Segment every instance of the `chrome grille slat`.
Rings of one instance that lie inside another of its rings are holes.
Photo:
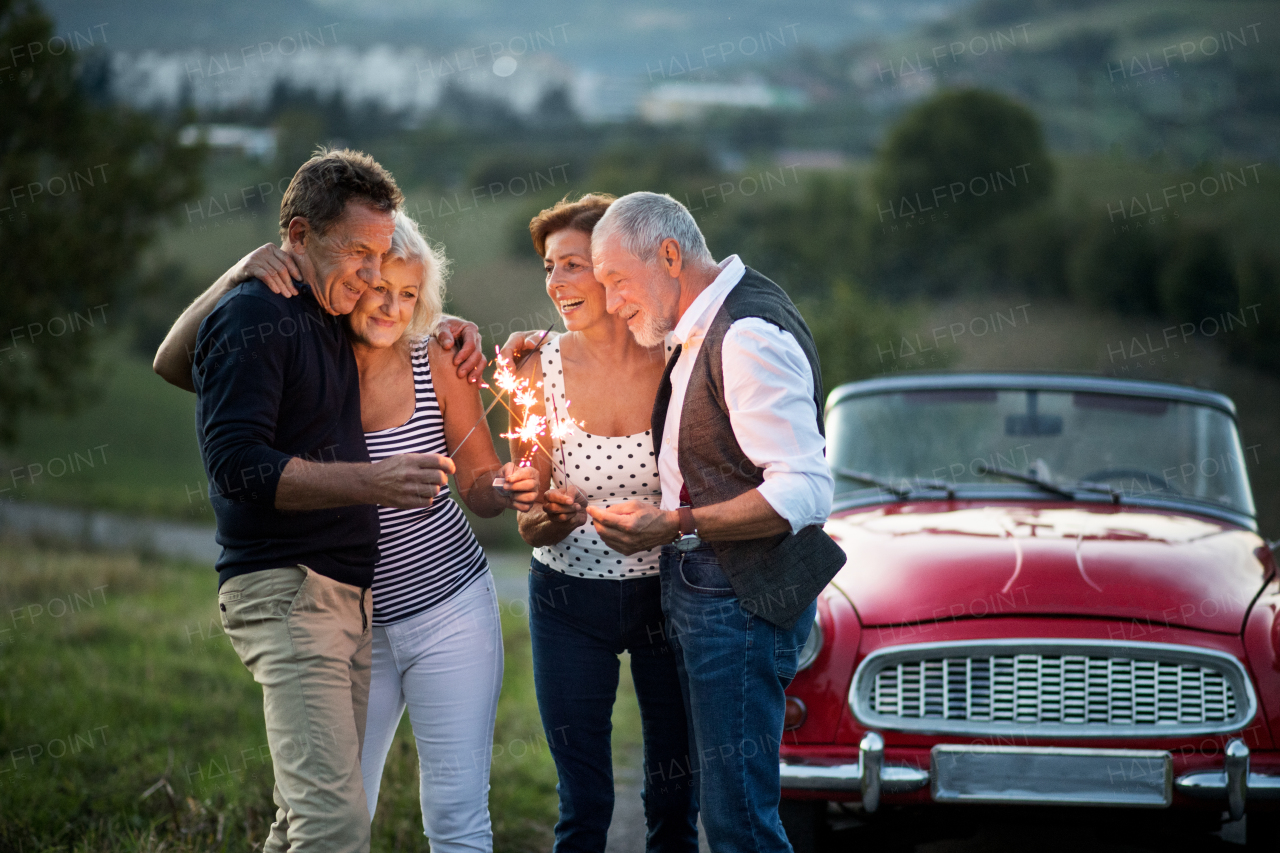
[[[1201,664],[1125,655],[1118,653],[1083,654],[1032,652],[977,654],[923,652],[915,659],[901,660],[876,672],[870,694],[870,710],[880,717],[907,720],[955,720],[1018,726],[1151,727],[1204,724],[1212,726],[1233,722],[1240,704],[1228,673],[1211,661]]]

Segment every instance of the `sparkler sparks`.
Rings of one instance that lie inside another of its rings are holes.
[[[549,437],[553,444],[561,444],[575,427],[582,427],[578,422],[566,414],[562,419],[557,406],[553,417],[533,412],[539,401],[538,389],[543,387],[541,381],[531,386],[527,380],[516,375],[509,360],[503,358],[499,350],[495,360],[496,367],[492,384],[499,389],[494,395],[500,400],[503,394],[509,394],[518,411],[503,403],[518,423],[511,431],[500,434],[505,438],[514,439],[528,448],[519,463],[520,467],[528,466],[536,452],[541,451],[554,463],[554,458],[541,442],[541,437]],[[563,447],[561,447],[561,470],[567,475],[563,461]]]
[[[533,389],[527,388],[523,388],[516,391],[513,397],[517,405],[527,410],[536,405],[537,400],[537,396]],[[540,382],[537,387],[542,387]]]
[[[574,428],[582,429],[582,424],[566,414],[562,420],[558,417],[551,423],[549,434],[553,441],[562,442],[569,436]],[[566,399],[566,409],[570,403]]]
[[[495,358],[496,366],[493,383],[504,392],[510,394],[516,391],[524,384],[524,380],[519,379],[512,368],[511,362],[503,357],[500,351],[495,347],[497,354]]]

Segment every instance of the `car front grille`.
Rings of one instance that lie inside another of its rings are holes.
[[[1239,662],[1223,653],[1191,647],[1154,644],[1115,644],[1061,640],[1017,641],[977,643],[927,644],[886,649],[871,656],[860,666],[851,697],[855,713],[865,722],[898,729],[983,733],[995,731],[1102,736],[1130,736],[1143,732],[1152,736],[1233,731],[1246,725],[1256,709],[1251,686]]]

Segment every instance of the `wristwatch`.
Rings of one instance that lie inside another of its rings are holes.
[[[688,506],[680,506],[677,511],[679,516],[679,536],[673,543],[676,549],[682,552],[690,551],[700,546],[702,542],[697,533],[692,508]]]

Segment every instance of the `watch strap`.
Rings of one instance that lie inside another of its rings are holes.
[[[692,508],[688,506],[681,506],[677,509],[679,517],[679,531],[682,536],[692,535],[696,533],[696,528]]]

